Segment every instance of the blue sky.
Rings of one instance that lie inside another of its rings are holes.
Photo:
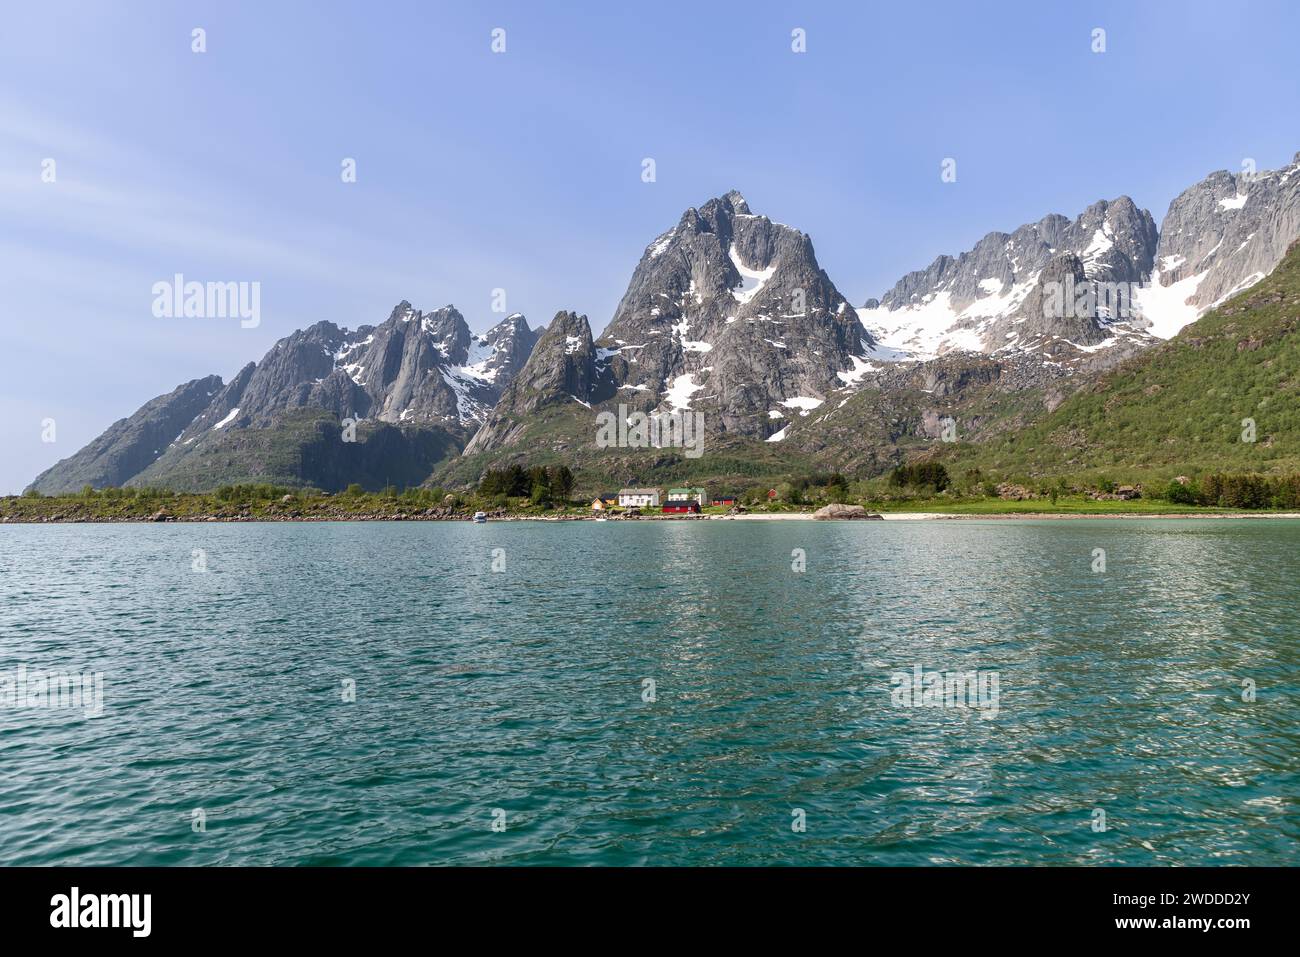
[[[645,246],[689,207],[737,187],[755,211],[808,232],[830,277],[855,304],[881,293],[905,272],[969,247],[983,234],[1127,193],[1161,220],[1171,198],[1212,170],[1284,166],[1300,147],[1300,76],[1294,68],[1300,14],[1293,3],[997,3],[775,3],[483,3],[187,2],[64,3],[6,4],[0,34],[0,396],[0,492],[12,492],[152,397],[203,374],[229,376],[291,330],[325,318],[350,327],[381,321],[401,298],[425,310],[453,302],[477,331],[493,325],[492,290],[536,326],[564,307],[587,313],[596,333],[606,325]],[[235,320],[155,319],[151,286],[180,272],[190,279],[261,283],[261,325],[245,330]],[[957,159],[957,182],[940,182],[943,158]],[[191,52],[191,29],[206,29],[207,52]],[[806,30],[807,53],[791,52],[792,29]],[[506,53],[491,52],[491,30],[505,28]],[[342,183],[341,162],[356,159],[357,182]],[[1106,29],[1106,53],[1092,53],[1092,30]],[[656,160],[656,182],[641,181],[643,158]],[[56,442],[41,442],[44,418],[56,420]],[[54,183],[40,181],[46,158],[56,160]]]

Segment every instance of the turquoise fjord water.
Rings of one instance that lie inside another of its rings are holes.
[[[12,526],[0,529],[0,673],[26,668],[104,673],[104,714],[0,707],[0,864],[373,865],[462,864],[1297,864],[1300,524],[1282,521],[1126,521],[818,524],[797,522]],[[999,712],[893,706],[890,673],[923,669],[996,671]],[[792,549],[805,550],[807,571],[792,572]],[[1092,572],[1094,548],[1106,549],[1106,572]],[[343,680],[356,681],[356,703],[342,701]],[[1257,683],[1257,701],[1242,701],[1244,678]],[[206,553],[207,573],[193,571],[195,548]],[[653,678],[657,701],[643,701],[644,678]],[[494,808],[505,811],[505,831],[492,830]],[[1094,832],[1095,809],[1105,810],[1107,831]],[[196,808],[206,815],[206,831],[191,828]],[[807,831],[791,830],[801,808]]]

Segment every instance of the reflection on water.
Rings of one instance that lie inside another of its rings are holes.
[[[0,529],[0,672],[25,666],[105,673],[105,716],[91,720],[54,710],[0,708],[0,864],[254,863],[387,864],[480,862],[618,864],[1297,863],[1297,615],[1300,527],[1283,521],[1126,521],[807,524],[801,523],[329,524],[17,527]],[[960,708],[892,706],[890,674],[923,670],[998,674],[998,717]],[[191,571],[191,549],[205,549],[209,573]],[[489,829],[495,807],[508,814],[505,834]],[[1106,572],[1092,572],[1093,549],[1106,549]],[[190,830],[193,809],[206,812],[207,832]],[[343,680],[355,681],[356,703],[341,698]],[[791,568],[794,548],[806,553],[806,571]],[[1092,830],[1095,810],[1106,811],[1107,831]],[[790,828],[796,810],[806,814],[806,832]],[[1242,701],[1243,682],[1254,682],[1256,701]]]

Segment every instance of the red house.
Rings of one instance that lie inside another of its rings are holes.
[[[667,500],[662,507],[663,514],[680,513],[700,513],[700,506],[698,502],[694,500]]]
[[[726,495],[724,494],[713,499],[713,504],[727,507],[734,506],[737,500],[734,495]]]

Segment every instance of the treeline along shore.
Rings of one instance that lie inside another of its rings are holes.
[[[1062,478],[1038,485],[989,482],[973,471],[953,481],[940,463],[904,466],[878,479],[852,482],[837,474],[798,476],[777,484],[713,490],[694,488],[701,507],[676,514],[669,497],[661,504],[657,497],[620,503],[618,492],[580,492],[583,483],[566,467],[489,470],[477,488],[452,490],[426,487],[366,490],[357,483],[337,492],[262,484],[227,485],[210,492],[187,492],[156,488],[85,488],[77,494],[48,496],[29,490],[22,495],[0,496],[0,523],[229,522],[306,521],[471,521],[477,513],[489,520],[697,520],[711,518],[806,518],[829,505],[855,505],[891,517],[1162,517],[1293,516],[1300,512],[1300,475],[1208,474],[1195,479],[1182,476],[1153,488],[1115,484],[1104,479],[1078,484]]]

